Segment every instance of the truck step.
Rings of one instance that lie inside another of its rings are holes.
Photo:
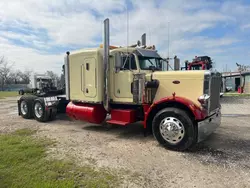
[[[131,109],[125,109],[127,110],[121,109],[112,109],[111,112],[111,119],[107,121],[107,123],[120,125],[124,126],[129,124],[132,123],[136,122],[136,111]]]
[[[120,125],[125,126],[129,124],[128,122],[119,121],[115,120],[108,120],[107,123],[116,125]]]

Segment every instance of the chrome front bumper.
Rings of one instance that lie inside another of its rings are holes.
[[[221,122],[221,111],[220,109],[217,111],[211,116],[202,121],[198,122],[198,138],[197,142],[200,142],[204,140],[211,134],[220,126]]]

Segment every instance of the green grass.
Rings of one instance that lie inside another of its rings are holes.
[[[54,143],[47,140],[39,139],[32,137],[33,131],[26,129],[22,129],[10,134],[0,134],[0,188],[10,187],[17,188],[33,187],[52,188],[61,187],[65,188],[76,187],[117,187],[119,183],[118,177],[112,173],[104,169],[96,170],[89,166],[79,167],[72,163],[60,160],[49,160],[46,156],[46,148]]]
[[[250,94],[246,93],[241,93],[243,94],[238,93],[228,92],[229,93],[224,93],[223,97],[224,96],[235,96],[239,97],[244,96],[250,96]]]
[[[13,97],[18,96],[18,92],[16,91],[0,91],[0,98],[11,97]]]

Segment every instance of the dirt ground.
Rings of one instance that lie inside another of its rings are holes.
[[[210,187],[249,187],[250,181],[250,99],[239,99],[226,97],[222,99],[222,111],[223,113],[222,124],[213,135],[212,135],[205,141],[197,146],[193,152],[175,152],[167,150],[158,145],[157,141],[152,136],[144,137],[141,124],[135,124],[125,127],[113,127],[109,130],[101,126],[71,121],[65,116],[59,116],[55,121],[48,123],[39,123],[34,120],[25,120],[17,115],[17,98],[0,99],[0,132],[6,132],[21,128],[34,128],[38,130],[38,136],[45,136],[57,140],[58,144],[50,150],[51,155],[58,158],[71,158],[80,165],[87,163],[100,167],[107,167],[118,170],[123,169],[135,172],[135,178],[141,178],[138,180],[124,181],[124,187]]]

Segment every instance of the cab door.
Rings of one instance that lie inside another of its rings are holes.
[[[93,57],[87,57],[89,58],[85,58],[81,67],[82,71],[82,91],[86,98],[95,98],[97,94],[96,81],[96,59]]]
[[[132,91],[133,74],[137,71],[137,67],[135,58],[136,57],[132,54],[128,56],[124,56],[122,59],[122,66],[120,69],[120,71],[116,72],[114,71],[113,75],[114,75],[113,79],[114,83],[114,88],[113,92],[114,96],[113,101],[116,102],[121,102],[132,103],[133,101],[133,95],[131,89]]]

